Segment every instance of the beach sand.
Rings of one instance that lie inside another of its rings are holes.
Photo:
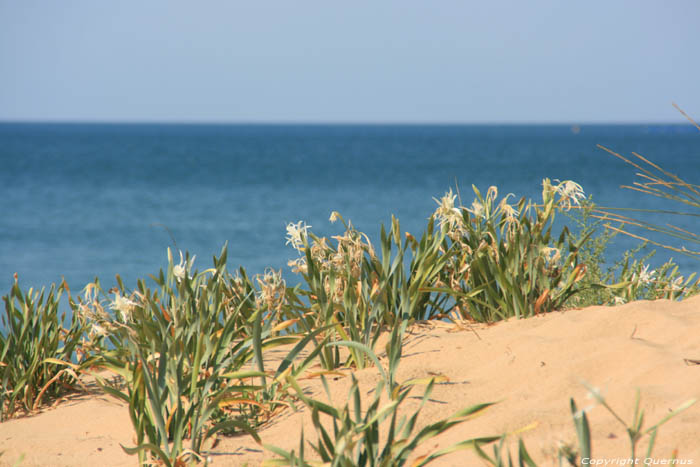
[[[423,407],[417,429],[467,406],[485,402],[499,402],[479,416],[460,425],[421,446],[414,454],[421,455],[471,437],[495,435],[537,425],[521,434],[538,465],[554,465],[553,455],[559,443],[575,443],[576,437],[568,400],[573,396],[579,408],[594,405],[587,413],[591,425],[594,459],[625,459],[630,455],[626,429],[606,409],[588,398],[583,381],[599,389],[610,405],[626,422],[631,423],[636,389],[640,391],[646,426],[651,426],[687,400],[700,397],[700,365],[691,362],[700,358],[700,296],[682,302],[640,301],[617,307],[597,307],[553,313],[525,320],[512,320],[491,326],[479,325],[463,326],[441,322],[416,324],[407,335],[397,381],[443,375],[450,381],[435,385],[430,401]],[[15,419],[0,424],[0,465],[14,465],[22,457],[22,466],[110,466],[137,465],[137,457],[125,454],[119,445],[134,446],[134,437],[126,405],[96,391],[73,396],[32,416]],[[700,464],[700,402],[668,422],[659,430],[653,460],[669,460],[675,450],[678,460]],[[287,409],[259,430],[262,441],[288,450],[297,449],[302,426],[307,440],[317,440],[308,409],[295,413]],[[272,455],[248,437],[222,437],[208,455],[215,465],[256,465]],[[436,460],[432,465],[484,465],[471,451],[460,451]],[[379,379],[377,369],[371,368],[355,372],[367,404]],[[348,377],[328,377],[335,405],[345,402],[352,379]],[[309,392],[320,399],[326,399],[318,378],[301,381]],[[404,407],[411,413],[420,403],[420,397],[407,400]],[[643,460],[647,438],[643,439],[637,452]],[[512,436],[510,445],[514,454],[518,436]],[[422,387],[415,387],[411,395],[422,396]]]

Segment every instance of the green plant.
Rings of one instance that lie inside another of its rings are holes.
[[[399,419],[399,408],[408,396],[413,386],[427,383],[421,380],[409,381],[402,384],[395,383],[395,374],[401,356],[402,336],[406,327],[393,331],[391,341],[387,346],[390,352],[388,373],[383,370],[376,355],[367,347],[355,342],[338,343],[337,345],[347,345],[367,353],[380,370],[382,378],[375,389],[373,398],[368,407],[363,409],[358,382],[353,375],[348,401],[339,408],[321,401],[307,397],[293,377],[288,378],[303,403],[312,410],[312,420],[318,435],[317,443],[309,443],[322,462],[305,460],[304,436],[302,432],[298,454],[294,449],[290,452],[274,446],[266,445],[267,449],[279,455],[281,459],[266,460],[263,465],[282,465],[307,466],[312,465],[353,466],[403,466],[417,447],[438,435],[480,413],[493,404],[480,404],[461,410],[447,418],[426,426],[414,434],[419,414],[422,408],[429,399],[435,381],[432,377],[428,382],[419,407],[408,419],[404,416]],[[466,440],[449,447],[418,458],[412,465],[424,465],[442,456],[457,450],[470,448],[495,441],[497,437],[485,437]],[[321,420],[321,414],[329,415],[332,426],[332,433]],[[323,384],[330,402],[332,396],[324,377]],[[385,438],[382,443],[382,424],[388,422]],[[382,392],[386,388],[388,401],[382,405]]]
[[[560,447],[558,451],[559,465],[564,465],[563,462],[566,462],[572,466],[577,466],[579,457],[582,459],[591,457],[591,452],[590,429],[586,415],[584,411],[579,411],[573,399],[570,399],[570,406],[579,444],[578,451],[567,445]],[[506,447],[505,443],[509,436],[507,433],[501,437],[498,444],[493,444],[493,457],[489,456],[479,445],[475,446],[475,450],[479,456],[489,465],[496,467],[512,467],[516,465],[519,467],[537,467],[528,451],[521,437],[518,441],[517,456],[515,465],[513,456]],[[521,432],[530,428],[528,427],[518,431]]]
[[[578,251],[579,261],[586,266],[586,274],[578,284],[579,292],[568,300],[564,307],[584,307],[594,305],[616,305],[636,300],[664,298],[674,300],[687,297],[700,291],[695,272],[686,278],[679,274],[678,267],[671,259],[655,270],[649,270],[649,262],[656,252],[649,252],[639,259],[635,257],[646,247],[646,241],[624,252],[622,257],[604,271],[607,250],[618,232],[605,227],[604,222],[597,213],[602,211],[588,198],[577,210],[567,214],[574,224],[575,230],[571,237],[575,240],[589,236],[589,240],[583,243]]]
[[[376,290],[358,290],[362,285],[362,276],[365,257],[374,258],[374,251],[368,237],[347,224],[344,235],[334,237],[336,245],[331,245],[325,237],[318,237],[309,231],[309,226],[300,223],[287,225],[288,241],[301,256],[289,263],[293,271],[302,275],[308,289],[299,289],[300,298],[295,301],[301,330],[307,333],[324,326],[328,328],[316,340],[316,346],[320,349],[320,358],[323,368],[330,370],[345,364],[341,359],[339,349],[326,346],[327,343],[341,340],[347,336],[347,332],[352,332],[354,338],[372,345],[378,336],[381,323],[377,308],[372,306],[371,300],[362,300],[359,294],[376,293]],[[355,363],[361,368],[364,364],[364,358]]]
[[[37,409],[44,398],[56,398],[75,390],[80,383],[78,374],[85,366],[75,363],[80,346],[80,340],[86,328],[86,324],[73,315],[69,327],[64,328],[65,314],[58,315],[62,293],[68,289],[64,281],[56,288],[53,284],[48,293],[31,289],[24,294],[19,286],[16,274],[15,281],[9,295],[3,297],[5,308],[0,336],[0,421],[6,420],[20,410],[26,413]]]
[[[298,320],[281,320],[288,293],[280,276],[270,271],[256,278],[260,289],[255,288],[243,269],[240,276],[231,277],[226,270],[226,246],[219,257],[214,257],[214,267],[201,272],[192,271],[194,259],[185,254],[177,265],[168,250],[168,268],[152,278],[158,287],[151,291],[141,279],[135,292],[128,293],[119,278],[108,307],[103,306],[102,292],[97,282],[86,288],[85,299],[73,304],[75,314],[92,323],[93,350],[98,356],[95,366],[110,370],[123,378],[126,386],[113,385],[97,374],[97,381],[107,393],[129,404],[129,411],[136,435],[136,446],[124,451],[139,455],[140,462],[146,462],[149,455],[168,465],[200,459],[204,441],[221,433],[246,432],[259,441],[254,428],[279,410],[290,405],[286,377],[303,372],[318,355],[320,349],[314,349],[301,363],[294,361],[305,347],[326,328],[321,327],[302,337],[285,332]],[[264,362],[265,349],[295,344],[273,374],[266,372]],[[103,341],[109,342],[112,348],[107,348]]]
[[[649,428],[644,429],[644,411],[640,409],[640,398],[639,391],[636,392],[633,419],[631,424],[627,424],[608,404],[598,389],[585,384],[589,391],[589,397],[604,406],[625,428],[629,438],[631,454],[631,459],[638,463],[637,452],[639,441],[646,436],[649,438],[645,455],[647,459],[651,457],[659,427],[697,402],[695,399],[688,400],[676,409],[670,412],[658,422]],[[592,447],[590,427],[586,413],[592,406],[579,410],[573,398],[570,401],[570,408],[578,442],[578,449],[568,445],[558,447],[558,460],[560,466],[567,465],[574,467],[590,465],[589,461],[592,457]],[[522,439],[518,439],[518,445],[516,462],[514,465],[512,455],[507,449],[505,442],[509,435],[502,435],[499,443],[493,446],[493,457],[489,456],[479,445],[475,446],[476,453],[489,465],[496,467],[512,467],[516,465],[520,467],[535,467],[536,463],[532,459]]]
[[[579,411],[573,398],[570,398],[570,407],[576,431],[579,446],[578,453],[582,459],[591,457],[591,443],[590,426],[586,414],[584,410]],[[564,457],[572,464],[574,464],[575,460],[573,452],[566,452],[562,450],[560,453],[560,464],[561,462],[561,458]]]
[[[491,457],[478,445],[474,447],[477,453],[486,463],[488,465],[495,467],[512,467],[516,465],[519,467],[536,467],[536,465],[532,459],[522,439],[518,440],[518,446],[516,462],[514,465],[513,458],[510,452],[506,449],[505,444],[507,438],[503,435],[498,444],[493,445],[493,457]]]
[[[602,221],[593,217],[596,207],[590,195],[586,200],[582,200],[578,208],[565,212],[572,226],[572,241],[588,236],[589,240],[583,243],[578,251],[579,261],[586,265],[586,274],[579,282],[580,292],[568,299],[564,307],[583,307],[593,305],[612,304],[615,296],[613,287],[600,287],[599,284],[616,284],[616,273],[623,265],[623,261],[633,257],[644,247],[641,244],[632,250],[625,252],[623,258],[611,266],[606,268],[608,249],[618,233],[605,228]]]
[[[265,447],[283,458],[265,461],[264,465],[321,465],[325,463],[335,466],[400,466],[405,464],[411,455],[421,444],[478,414],[492,404],[479,404],[457,412],[450,417],[428,425],[414,434],[417,420],[421,409],[428,399],[432,391],[433,381],[429,383],[421,401],[420,407],[407,419],[403,417],[398,420],[398,410],[409,394],[411,388],[407,386],[400,386],[394,389],[394,398],[383,406],[379,396],[383,389],[383,382],[379,383],[375,391],[375,396],[369,406],[363,410],[357,381],[353,378],[353,382],[348,399],[353,401],[351,406],[347,402],[341,409],[304,396],[297,385],[299,398],[311,408],[313,423],[319,435],[318,442],[310,445],[323,462],[305,461],[302,443],[298,458],[294,451],[288,452],[273,446]],[[467,449],[499,439],[483,437],[466,440],[450,447],[424,456],[414,462],[414,465],[424,465],[446,454],[461,449]],[[320,413],[331,416],[333,431],[329,432],[321,421]],[[389,425],[385,440],[381,442],[380,427],[387,420]]]
[[[123,377],[126,384],[125,391],[108,383],[98,376],[98,381],[107,393],[128,403],[137,443],[133,448],[124,448],[126,452],[139,455],[140,462],[146,462],[148,452],[167,465],[198,458],[204,441],[222,431],[233,429],[241,430],[258,437],[244,419],[228,418],[212,424],[212,418],[224,404],[249,387],[240,383],[244,378],[265,377],[263,372],[243,368],[254,358],[256,345],[275,345],[268,329],[257,329],[260,334],[255,342],[250,335],[254,326],[241,327],[227,295],[226,252],[225,246],[219,258],[214,258],[214,267],[201,273],[192,272],[193,259],[188,256],[176,264],[168,251],[168,269],[154,278],[159,290],[151,291],[141,279],[135,292],[127,293],[120,280],[110,304],[113,313],[108,313],[98,300],[99,286],[95,284],[88,288],[86,302],[76,305],[75,311],[93,322],[94,333],[110,339],[115,348],[101,350],[99,365]],[[258,309],[255,316],[261,316],[263,309]]]
[[[561,308],[567,299],[578,292],[577,283],[585,276],[585,266],[578,261],[578,250],[588,239],[588,234],[572,243],[568,229],[564,227],[558,237],[552,234],[555,213],[577,204],[583,196],[582,187],[568,180],[553,186],[546,178],[543,182],[542,204],[527,203],[523,197],[515,206],[508,203],[509,195],[497,202],[497,188],[490,187],[485,197],[473,186],[476,197],[470,208],[455,207],[455,195],[450,191],[438,202],[439,206],[435,213],[445,234],[443,252],[449,258],[441,273],[439,287],[434,289],[452,295],[457,300],[453,308],[458,318],[486,322],[491,322],[512,317],[523,318]]]
[[[620,276],[620,285],[614,288],[614,303],[617,304],[644,299],[650,300],[661,299],[679,300],[698,293],[700,289],[698,285],[700,281],[695,279],[697,273],[692,273],[686,278],[679,274],[678,267],[671,259],[656,269],[651,271],[647,262],[654,254],[654,250],[646,256],[629,264],[629,259],[625,258]]]
[[[389,233],[382,226],[380,242],[381,255],[377,255],[367,236],[354,228],[351,223],[346,223],[340,214],[333,212],[331,220],[341,219],[345,227],[344,235],[334,237],[335,246],[325,238],[316,237],[302,222],[288,225],[289,242],[302,256],[290,262],[294,271],[301,274],[308,288],[298,292],[306,299],[295,301],[301,328],[306,332],[323,325],[333,325],[319,339],[318,345],[324,346],[320,355],[323,368],[330,369],[349,364],[363,369],[370,361],[366,355],[350,346],[348,358],[342,361],[338,347],[324,345],[339,341],[353,341],[373,348],[381,332],[405,319],[426,319],[440,316],[446,297],[431,293],[430,287],[439,274],[445,260],[439,251],[442,239],[440,231],[435,231],[431,222],[419,243],[409,234],[402,236],[398,220],[394,218]],[[405,308],[404,303],[408,307],[402,316],[397,316],[397,310]],[[404,264],[410,252],[411,265]]]
[[[637,452],[639,441],[643,438],[649,436],[645,458],[651,457],[659,427],[696,403],[697,399],[691,399],[683,403],[679,407],[665,415],[660,421],[648,428],[644,428],[644,410],[640,408],[640,395],[639,390],[636,391],[634,409],[632,422],[628,424],[611,408],[599,390],[586,384],[589,391],[589,395],[598,403],[602,405],[618,421],[625,427],[630,443],[630,454],[632,459],[637,459]]]
[[[388,234],[382,226],[381,233],[382,261],[372,263],[372,274],[378,278],[379,288],[385,300],[385,307],[390,318],[388,324],[393,324],[397,318],[395,310],[404,309],[403,319],[418,320],[430,320],[444,317],[447,305],[448,296],[433,291],[432,287],[438,279],[448,259],[441,251],[444,237],[444,231],[435,228],[434,218],[430,218],[426,229],[418,241],[408,231],[402,235],[398,219],[392,217],[392,225]],[[404,265],[410,253],[410,260],[407,271]],[[392,261],[391,257],[393,248],[397,249]]]

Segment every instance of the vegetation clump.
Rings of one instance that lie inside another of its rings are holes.
[[[579,184],[567,181],[552,185],[549,179],[544,179],[541,205],[521,198],[514,206],[508,203],[512,193],[498,200],[498,189],[491,186],[484,197],[477,188],[473,187],[476,197],[470,208],[453,206],[456,196],[449,191],[441,200],[435,214],[445,233],[442,250],[449,260],[441,272],[440,285],[444,291],[456,298],[455,311],[458,318],[480,322],[493,322],[511,317],[524,318],[561,308],[568,298],[580,291],[577,283],[585,276],[585,265],[579,262],[578,252],[590,235],[586,235],[573,242],[567,226],[557,235],[552,233],[556,213],[578,205],[583,193]]]
[[[2,317],[2,331],[0,335],[0,421],[5,421],[19,412],[29,413],[37,410],[45,399],[56,399],[71,391],[78,383],[80,370],[85,367],[84,354],[81,350],[81,341],[89,325],[74,314],[71,318],[69,324],[65,325],[65,314],[59,314],[59,304],[63,293],[68,289],[64,281],[58,287],[52,286],[48,292],[30,289],[26,292],[22,292],[15,274],[15,282],[9,294],[3,297],[5,313]]]

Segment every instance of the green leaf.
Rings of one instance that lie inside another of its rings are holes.
[[[144,443],[133,448],[128,448],[120,444],[120,445],[125,452],[130,455],[138,454],[144,452],[151,452],[157,455],[160,460],[168,467],[172,467],[173,465],[171,459],[157,446],[153,444],[149,443]]]

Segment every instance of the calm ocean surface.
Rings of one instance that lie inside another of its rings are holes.
[[[400,219],[403,229],[419,235],[436,205],[433,199],[458,184],[465,204],[472,203],[472,183],[483,190],[497,184],[500,193],[540,198],[542,178],[576,180],[599,204],[627,207],[675,207],[618,187],[633,182],[635,170],[595,147],[599,143],[626,155],[635,150],[694,183],[700,182],[700,132],[688,125],[583,125],[577,134],[569,126],[211,125],[1,124],[0,132],[0,294],[9,292],[13,273],[18,273],[22,287],[49,285],[64,276],[74,292],[98,276],[106,287],[113,285],[115,274],[120,274],[128,286],[166,265],[166,248],[176,242],[177,248],[197,255],[196,266],[201,269],[211,266],[211,258],[228,241],[230,269],[244,266],[251,275],[270,267],[284,270],[289,282],[297,282],[285,264],[296,254],[285,242],[285,224],[304,219],[318,235],[339,233],[339,226],[327,222],[331,211],[336,210],[377,241],[380,223],[388,223],[392,212]],[[686,273],[700,268],[696,261],[676,256]],[[700,232],[700,222],[686,220],[681,225]],[[609,259],[628,245],[618,245]],[[659,259],[669,257],[666,252],[658,252]]]

